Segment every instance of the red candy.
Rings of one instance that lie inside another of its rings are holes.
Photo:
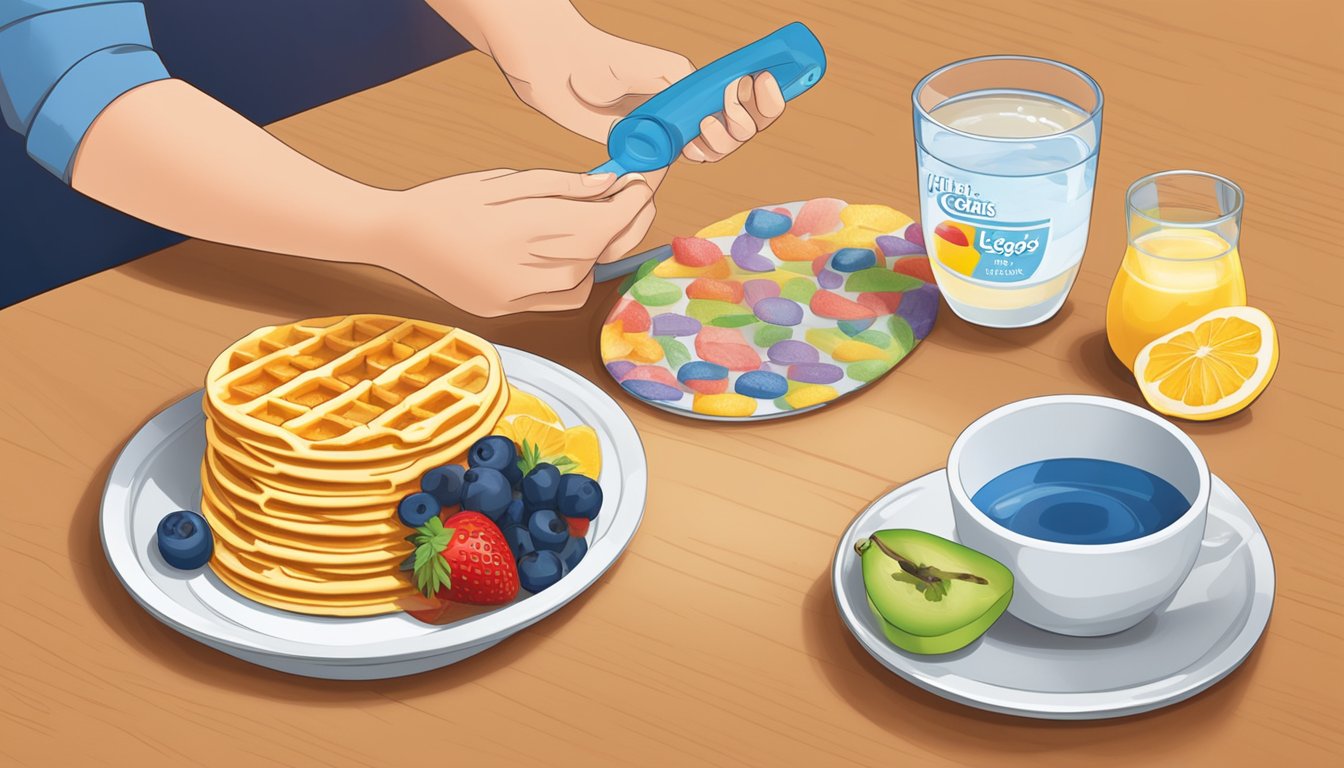
[[[667,368],[655,365],[640,365],[633,368],[623,377],[621,381],[638,380],[654,381],[678,389],[682,388],[676,378]]]
[[[717,364],[735,371],[757,370],[761,364],[760,356],[756,349],[747,343],[740,331],[734,328],[723,328],[712,326],[704,326],[696,337],[695,346],[698,356],[705,361]]]
[[[858,303],[872,310],[880,315],[895,313],[901,302],[903,294],[899,292],[868,292],[859,294],[857,298]]]
[[[725,378],[716,380],[689,380],[683,383],[685,387],[699,394],[721,394],[727,391],[729,381]]]
[[[689,267],[703,267],[708,266],[722,259],[723,254],[719,247],[708,240],[696,237],[675,237],[672,241],[673,256],[676,262]]]
[[[870,307],[850,300],[832,292],[824,289],[815,292],[810,301],[810,307],[813,313],[821,317],[838,320],[859,320],[875,318],[879,313]]]
[[[626,332],[639,333],[649,331],[651,326],[651,320],[647,310],[643,305],[625,296],[613,308],[607,319],[606,323],[612,323],[618,320],[622,321],[622,330]]]
[[[921,256],[909,256],[896,260],[892,268],[894,272],[908,275],[931,283],[935,281],[928,258]]]
[[[814,258],[812,264],[812,271],[815,276],[820,275],[821,271],[826,268],[828,262],[831,254],[824,253]]]
[[[710,278],[697,278],[685,288],[687,297],[694,299],[709,299],[723,301],[731,303],[739,303],[743,300],[744,294],[743,286],[740,282],[728,280],[718,280]]]
[[[846,202],[833,198],[816,198],[806,202],[802,207],[794,220],[791,234],[796,235],[808,234],[813,235],[819,235],[829,233],[839,228],[841,224],[839,215],[841,210],[846,207]]]

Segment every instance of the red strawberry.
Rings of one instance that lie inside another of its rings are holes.
[[[444,521],[432,517],[411,539],[416,546],[413,569],[416,586],[425,596],[462,603],[489,605],[508,603],[516,597],[519,587],[516,564],[501,531],[490,519],[477,512],[461,512]]]
[[[587,534],[591,522],[588,518],[572,517],[566,517],[571,537],[582,538]]]

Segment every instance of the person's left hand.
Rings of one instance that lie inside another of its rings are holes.
[[[521,100],[570,130],[604,144],[612,125],[641,103],[694,70],[690,62],[679,54],[618,38],[581,21],[562,33],[553,30],[541,40],[531,39],[525,44],[496,47],[491,53]],[[701,135],[685,147],[682,155],[693,162],[715,162],[732,152],[776,120],[784,112],[785,102],[776,80],[768,72],[734,81],[724,90],[725,111],[705,118],[701,124]]]

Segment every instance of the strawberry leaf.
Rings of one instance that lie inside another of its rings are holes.
[[[418,590],[427,597],[432,597],[442,589],[451,588],[451,567],[441,555],[451,542],[454,529],[444,527],[442,522],[436,517],[432,517],[424,525],[417,529],[411,538],[416,547],[413,555],[412,566],[414,582]]]

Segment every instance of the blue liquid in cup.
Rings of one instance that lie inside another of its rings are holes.
[[[1079,458],[1055,458],[1023,465],[999,475],[974,494],[971,502],[987,516],[1007,529],[1032,538],[1066,544],[1107,544],[1132,540],[1160,531],[1180,518],[1190,507],[1190,501],[1169,482],[1140,468],[1106,460]]]

